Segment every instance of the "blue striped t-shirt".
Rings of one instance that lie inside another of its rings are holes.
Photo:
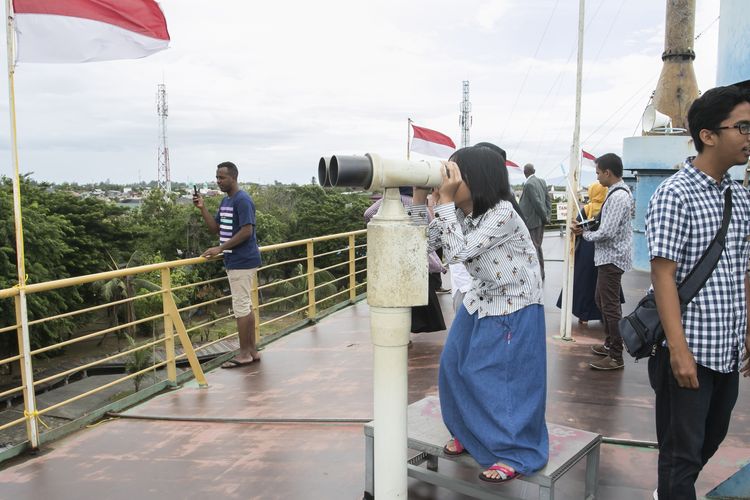
[[[231,196],[225,197],[222,201],[215,219],[219,227],[219,241],[221,245],[237,233],[241,227],[249,224],[253,226],[252,236],[232,249],[224,250],[224,261],[226,269],[252,269],[260,266],[261,260],[256,235],[256,220],[255,207],[251,197],[245,192],[241,190]]]

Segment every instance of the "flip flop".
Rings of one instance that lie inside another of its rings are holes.
[[[454,444],[455,450],[450,450],[447,443],[444,447],[443,451],[446,455],[451,456],[457,456],[462,454],[466,452],[463,446],[455,436],[452,440]]]
[[[256,361],[260,361],[260,359],[254,359],[247,361],[242,362],[234,359],[230,359],[221,365],[221,369],[232,369],[241,367],[249,365]]]
[[[496,471],[500,473],[500,477],[496,478],[487,477],[483,472],[479,472],[479,478],[485,482],[494,483],[499,483],[509,481],[521,475],[517,472],[505,466],[497,464],[494,464],[485,471]]]

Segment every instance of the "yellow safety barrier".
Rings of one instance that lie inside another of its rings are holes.
[[[173,287],[172,271],[187,266],[202,266],[214,259],[196,258],[170,261],[39,283],[24,283],[0,290],[0,300],[15,300],[15,324],[0,324],[0,336],[16,331],[21,345],[22,324],[30,330],[47,327],[61,320],[82,322],[82,315],[100,315],[109,308],[132,307],[138,301],[158,297],[161,302],[161,312],[131,319],[124,323],[78,333],[58,342],[0,354],[0,369],[11,370],[18,365],[21,377],[17,385],[1,387],[0,402],[5,401],[9,407],[23,403],[23,418],[6,419],[0,431],[26,423],[27,446],[38,448],[39,438],[55,426],[54,418],[41,419],[42,414],[51,417],[54,410],[116,386],[128,380],[139,381],[150,372],[154,384],[159,376],[166,385],[176,385],[178,381],[177,362],[186,359],[193,376],[200,386],[207,387],[208,383],[198,358],[198,352],[237,336],[229,295],[224,294],[227,279],[225,275]],[[258,341],[316,319],[321,310],[355,301],[366,285],[366,229],[261,247],[262,259],[269,262],[259,269],[259,278],[252,290],[256,325],[255,336]],[[147,275],[157,290],[32,320],[25,316],[21,302],[31,296],[117,278],[123,278]],[[74,347],[95,339],[101,344],[109,333],[121,334],[151,325],[152,337],[147,341],[135,341],[124,350],[116,351],[86,362],[43,373],[44,358],[53,359],[62,349]],[[66,382],[72,377],[112,363],[132,364],[123,376],[44,408],[37,407],[36,391]],[[177,293],[184,302],[188,294],[195,294],[200,290],[212,290],[219,295],[182,303],[175,298]],[[184,315],[189,319],[196,311],[214,311],[202,322],[186,325]],[[205,338],[200,345],[194,346],[191,334],[211,332],[222,330],[214,339]],[[334,247],[327,243],[325,251],[316,252],[321,243],[341,240],[343,245]],[[137,359],[148,359],[147,363],[136,364]],[[227,313],[214,314],[225,306]],[[156,359],[157,348],[164,359]],[[183,353],[177,353],[177,339]],[[144,354],[152,350],[150,359]],[[22,369],[27,362],[31,369]],[[40,433],[39,423],[45,428]]]

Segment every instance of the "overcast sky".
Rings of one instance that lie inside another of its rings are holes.
[[[403,158],[406,154],[407,120],[441,131],[460,143],[458,119],[463,80],[469,80],[473,110],[472,142],[491,141],[505,148],[515,163],[533,162],[542,175],[567,161],[573,136],[578,2],[573,0],[339,0],[256,2],[236,0],[161,0],[172,38],[170,49],[139,60],[66,65],[24,64],[17,67],[16,82],[20,168],[38,180],[87,182],[108,180],[124,183],[157,179],[158,120],[155,103],[157,83],[166,82],[169,104],[168,135],[173,181],[207,181],[213,178],[215,164],[225,160],[237,162],[243,182],[311,182],[320,155],[378,153],[385,157]],[[622,138],[640,134],[639,119],[655,86],[662,64],[666,0],[587,0],[581,137],[583,148],[595,155],[622,150]],[[716,76],[719,0],[700,0],[696,17],[695,69],[700,90],[713,87]],[[10,176],[8,100],[3,98],[0,128],[0,175]]]

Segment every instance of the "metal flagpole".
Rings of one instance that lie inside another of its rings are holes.
[[[15,62],[15,47],[12,0],[6,0],[6,33],[7,37],[9,106],[12,162],[13,166],[13,196],[18,280],[17,286],[19,290],[16,305],[16,318],[18,327],[19,352],[22,356],[21,363],[21,370],[24,398],[27,433],[32,450],[39,447],[39,435],[38,416],[35,399],[30,349],[30,342],[27,305],[25,289],[26,285],[25,258],[24,249],[21,204],[20,181],[18,161],[14,82]]]
[[[407,155],[406,157],[408,161],[410,158],[410,140],[411,126],[412,122],[411,118],[408,118],[407,131]]]
[[[561,311],[560,338],[569,341],[573,341],[571,332],[572,324],[572,316],[571,312],[573,288],[575,236],[570,229],[575,216],[573,208],[575,206],[574,197],[577,196],[579,175],[581,161],[580,136],[581,92],[582,82],[583,48],[585,9],[585,0],[579,0],[578,47],[576,85],[576,103],[574,133],[570,154],[569,180],[567,198],[567,240],[566,251],[564,255],[563,296]]]

